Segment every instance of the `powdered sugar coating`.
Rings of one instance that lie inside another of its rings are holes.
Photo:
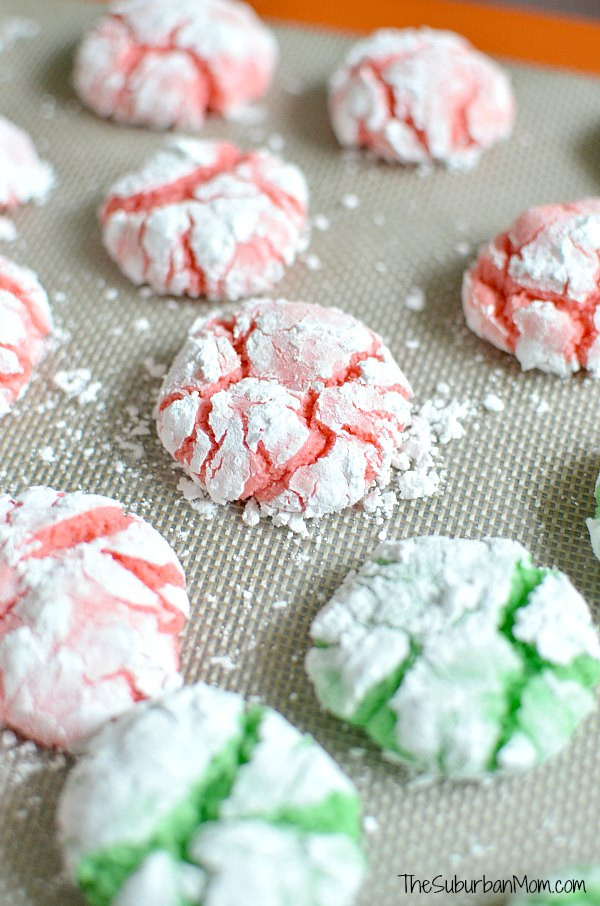
[[[341,145],[367,147],[385,160],[414,164],[443,163],[453,168],[466,169],[474,166],[483,151],[510,134],[514,118],[514,101],[507,76],[494,62],[474,49],[463,37],[451,32],[409,28],[380,30],[353,46],[343,63],[330,80],[330,108],[333,128]]]
[[[19,398],[26,388],[35,365],[41,360],[44,350],[44,340],[53,327],[47,295],[34,272],[0,255],[0,418],[7,413],[11,405]]]
[[[158,403],[158,432],[165,448],[218,504],[238,500],[252,500],[262,513],[280,519],[287,513],[311,518],[338,511],[357,502],[374,483],[388,483],[391,460],[409,419],[411,391],[407,381],[380,338],[361,323],[338,309],[282,300],[251,300],[234,310],[224,310],[198,320],[162,384]]]
[[[521,215],[509,229],[481,248],[477,260],[464,276],[462,298],[467,324],[477,335],[504,351],[514,354],[524,370],[535,368],[564,377],[585,367],[596,376],[600,371],[600,198],[590,198],[576,202],[547,205],[531,208]]]
[[[11,208],[32,200],[43,201],[54,184],[55,179],[52,167],[47,162],[40,160],[30,136],[26,132],[4,117],[0,116],[0,208]]]
[[[585,601],[561,572],[534,569],[529,553],[518,543],[502,539],[477,541],[430,536],[379,545],[358,573],[348,578],[314,620],[310,634],[320,644],[307,654],[306,666],[321,701],[331,712],[362,727],[413,771],[474,778],[496,770],[523,770],[545,759],[565,745],[578,722],[595,707],[592,688],[600,678],[600,643]]]
[[[119,122],[161,128],[200,129],[208,112],[226,115],[246,103],[262,96],[268,88],[277,60],[277,46],[273,36],[248,5],[235,0],[127,0],[112,3],[107,14],[84,38],[76,57],[74,85],[81,99],[100,116],[111,117]]]
[[[125,274],[137,285],[147,282],[156,292],[196,297],[205,296],[212,300],[232,300],[268,289],[281,278],[302,244],[308,204],[308,190],[303,174],[295,165],[285,162],[266,150],[243,152],[229,143],[180,139],[156,154],[137,172],[125,176],[110,189],[101,213],[104,246]]]
[[[105,727],[92,740],[66,782],[59,806],[58,821],[66,864],[71,875],[84,881],[85,890],[103,889],[103,901],[116,906],[178,906],[182,899],[191,904],[284,906],[293,900],[302,906],[344,906],[350,904],[365,871],[359,843],[358,801],[353,785],[324,750],[271,709],[247,709],[241,696],[199,683],[158,700],[142,704]],[[111,862],[132,853],[120,878],[115,882]],[[186,859],[176,859],[175,839]]]
[[[594,517],[586,520],[588,530],[593,551],[596,557],[600,560],[600,474],[595,482],[595,499],[596,505]]]
[[[0,721],[46,745],[70,749],[111,717],[128,709],[135,701],[179,687],[177,635],[189,611],[183,571],[171,547],[154,529],[137,517],[125,514],[120,503],[99,495],[74,492],[66,494],[44,487],[33,487],[14,500],[7,495],[0,496]]]

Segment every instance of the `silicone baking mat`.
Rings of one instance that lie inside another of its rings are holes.
[[[515,135],[467,175],[396,168],[341,154],[328,128],[324,83],[350,41],[334,33],[278,27],[282,58],[275,87],[251,123],[207,123],[206,136],[225,136],[250,147],[267,143],[304,167],[311,189],[311,209],[322,229],[314,229],[308,257],[294,265],[277,291],[281,296],[341,306],[384,335],[422,402],[445,382],[451,398],[469,399],[476,412],[463,437],[444,448],[446,479],[440,496],[398,503],[391,518],[378,519],[355,510],[321,520],[304,540],[263,522],[252,530],[243,524],[239,506],[223,507],[209,520],[194,511],[177,488],[178,476],[156,438],[152,416],[162,366],[169,364],[203,303],[161,299],[133,288],[109,261],[100,243],[96,212],[106,186],[165,142],[164,135],[105,123],[80,107],[70,87],[72,52],[79,35],[100,11],[72,0],[2,0],[1,16],[23,15],[39,23],[39,33],[0,52],[1,112],[29,130],[57,171],[58,185],[44,207],[28,206],[13,215],[20,237],[0,250],[37,271],[48,290],[61,332],[24,399],[0,424],[0,489],[17,493],[33,482],[103,492],[121,499],[166,535],[185,565],[194,613],[182,638],[185,680],[203,679],[260,698],[316,737],[356,780],[365,806],[370,872],[359,903],[393,906],[436,902],[440,897],[405,893],[403,873],[422,878],[543,878],[561,866],[600,860],[598,841],[600,795],[599,718],[588,719],[564,754],[524,776],[483,784],[412,784],[361,735],[320,712],[302,666],[311,618],[350,568],[358,566],[383,532],[390,538],[429,532],[471,537],[502,534],[528,545],[538,562],[564,569],[599,612],[600,566],[591,552],[583,520],[593,511],[593,486],[600,462],[598,420],[600,385],[579,374],[566,382],[538,373],[522,374],[513,360],[476,339],[464,326],[459,303],[461,275],[472,251],[530,204],[598,194],[600,175],[600,81],[553,71],[510,65],[520,110]],[[68,766],[64,758],[3,735],[0,751],[0,903],[7,906],[75,906],[82,901],[62,877],[53,828],[55,806]],[[87,397],[68,396],[52,382],[56,372],[86,369]],[[424,311],[410,311],[403,302],[415,285],[426,294]],[[491,413],[481,403],[490,392],[501,398],[505,410]]]

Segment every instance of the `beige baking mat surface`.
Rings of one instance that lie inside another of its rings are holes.
[[[311,188],[313,213],[329,217],[330,229],[314,230],[308,263],[296,263],[277,291],[283,296],[343,307],[383,333],[421,401],[434,395],[437,382],[447,382],[452,397],[471,399],[479,410],[464,439],[445,448],[446,480],[442,496],[400,503],[383,525],[356,510],[322,520],[304,541],[266,524],[247,529],[237,506],[222,507],[211,521],[196,514],[177,489],[178,476],[157,441],[151,416],[158,385],[157,365],[170,363],[201,304],[141,296],[111,264],[100,243],[95,213],[107,185],[163,143],[163,135],[104,123],[79,107],[70,88],[71,53],[81,31],[99,13],[96,7],[71,0],[2,0],[0,16],[27,16],[40,23],[40,33],[0,53],[0,111],[29,130],[57,171],[58,185],[45,207],[29,206],[13,216],[21,238],[0,250],[35,269],[48,290],[63,335],[21,403],[0,424],[0,490],[17,493],[33,482],[102,492],[119,498],[166,535],[185,564],[194,613],[183,638],[183,665],[187,681],[202,679],[261,698],[318,739],[355,779],[364,802],[371,872],[359,903],[381,906],[460,901],[446,896],[406,894],[399,874],[467,878],[544,877],[560,866],[600,860],[600,719],[589,720],[563,755],[522,777],[483,785],[408,786],[404,774],[384,761],[363,736],[320,712],[302,667],[310,619],[349,569],[358,565],[385,529],[390,537],[436,532],[473,537],[503,534],[526,544],[540,563],[566,570],[597,611],[600,604],[600,566],[591,553],[583,521],[593,510],[593,484],[600,464],[599,421],[600,384],[578,376],[566,382],[537,373],[522,374],[514,361],[471,336],[461,320],[459,294],[465,241],[473,248],[532,204],[600,193],[600,80],[511,66],[520,109],[516,133],[469,174],[419,173],[342,157],[328,126],[323,82],[348,45],[343,36],[280,27],[282,62],[261,123],[207,125],[206,136],[225,136],[251,146],[268,141],[304,168]],[[75,906],[82,901],[61,877],[53,830],[54,809],[66,772],[63,759],[27,743],[0,748],[0,906]],[[56,370],[89,369],[97,400],[81,404],[51,384]],[[424,289],[427,307],[420,313],[407,310],[403,301],[413,285]],[[492,391],[505,402],[504,412],[487,412],[480,403]],[[356,208],[341,203],[349,193],[359,198]]]

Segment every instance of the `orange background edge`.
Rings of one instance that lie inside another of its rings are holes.
[[[463,34],[479,49],[488,53],[520,60],[565,67],[590,73],[600,74],[600,23],[547,14],[451,0],[339,0],[335,4],[330,0],[250,0],[260,16],[310,25],[364,32],[380,27],[401,27],[427,25],[434,28],[447,28]]]

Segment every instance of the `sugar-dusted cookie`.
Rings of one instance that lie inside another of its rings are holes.
[[[351,316],[335,308],[285,300],[252,299],[237,308],[229,307],[198,320],[164,380],[158,402],[158,432],[166,449],[217,504],[244,499],[277,522],[287,522],[292,516],[316,517],[341,510],[359,501],[371,486],[389,482],[391,458],[401,443],[402,433],[409,420],[411,390],[406,379],[379,336]]]
[[[306,666],[322,705],[340,718],[364,728],[375,741],[413,771],[462,778],[480,777],[492,772],[521,770],[538,764],[564,747],[581,719],[595,707],[593,688],[600,679],[600,642],[585,601],[562,572],[534,567],[527,551],[517,542],[501,539],[478,541],[431,536],[381,544],[357,573],[350,575],[315,619],[310,632],[316,644],[307,655]]]
[[[471,330],[500,349],[515,355],[523,370],[535,368],[564,377],[585,367],[595,374],[600,373],[600,198],[590,198],[577,202],[545,205],[528,209],[504,232],[482,247],[474,264],[465,274],[462,295],[466,321]]]
[[[68,778],[60,801],[58,819],[67,869],[94,906],[288,906],[350,906],[365,871],[360,844],[359,802],[353,785],[324,750],[271,709],[246,705],[240,695],[197,683],[156,701],[141,704],[104,728],[92,740]]]
[[[43,356],[45,339],[52,329],[52,320],[47,296],[36,275],[29,269],[18,265],[4,256],[0,256],[0,418],[7,413],[11,406],[25,390],[30,379],[33,369]]]
[[[352,47],[342,65],[330,80],[330,108],[333,128],[341,145],[367,148],[386,160],[410,164],[443,163],[452,168],[465,169],[474,165],[485,150],[511,133],[515,106],[507,75],[491,60],[477,51],[462,37],[451,32],[409,28],[379,30]]]
[[[179,687],[181,680],[178,670],[178,635],[189,609],[183,571],[170,545],[146,522],[124,512],[121,504],[107,497],[79,492],[63,493],[44,487],[32,487],[16,498],[0,495],[0,722],[46,745],[71,749],[109,718],[126,710],[136,701]]]
[[[120,122],[160,128],[199,129],[203,124],[207,113],[226,115],[250,101],[260,98],[267,91],[277,60],[277,45],[272,34],[246,3],[230,0],[120,0],[112,3],[105,17],[85,35],[77,53],[74,77],[75,88],[81,99],[96,113]]]
[[[264,150],[244,152],[227,142],[181,140],[155,155],[137,172],[124,177],[110,189],[101,212],[104,246],[126,275],[136,284],[148,283],[157,293],[206,297],[212,300],[232,300],[268,289],[280,279],[302,245],[308,204],[308,189],[303,175],[297,167]]]
[[[44,201],[55,181],[53,169],[48,163],[40,159],[30,137],[26,132],[4,117],[0,116],[0,208],[12,208],[31,200]]]

